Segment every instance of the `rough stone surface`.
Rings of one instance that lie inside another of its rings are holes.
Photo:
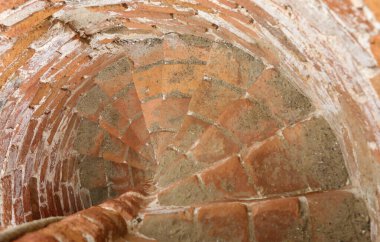
[[[18,0],[0,2],[0,221],[3,228],[50,216],[67,215],[66,219],[23,237],[20,241],[101,241],[105,240],[164,241],[379,241],[380,181],[379,46],[379,4],[377,0],[354,1],[312,0],[303,2],[275,0],[167,1],[77,0]]]

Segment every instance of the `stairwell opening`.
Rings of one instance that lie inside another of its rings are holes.
[[[345,83],[326,89],[339,72],[340,63],[320,69],[325,60],[316,61],[311,54],[301,52],[295,44],[287,40],[284,33],[273,28],[279,20],[268,14],[271,4],[264,6],[243,2],[235,6],[210,6],[204,3],[197,7],[184,5],[181,10],[166,2],[159,5],[144,3],[119,4],[97,3],[30,1],[12,11],[41,8],[26,18],[18,21],[5,14],[2,53],[0,107],[1,140],[1,226],[7,227],[0,236],[3,240],[32,241],[367,241],[375,241],[377,234],[376,176],[378,168],[375,145],[369,119]],[[218,9],[219,13],[231,26],[221,21],[213,23],[207,10]],[[30,224],[26,223],[49,217],[58,218]],[[19,35],[20,28],[26,28],[29,32]],[[149,20],[137,22],[142,16],[148,16]],[[363,53],[361,59],[370,62]],[[354,71],[344,74],[355,76]]]

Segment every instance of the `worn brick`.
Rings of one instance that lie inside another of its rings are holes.
[[[313,110],[313,107],[309,100],[301,93],[283,76],[275,69],[266,69],[248,91],[255,99],[268,107],[267,113],[271,113],[280,118],[283,123],[286,124],[293,123],[302,119]]]
[[[269,200],[267,201],[255,203],[249,206],[252,211],[252,218],[254,231],[253,232],[254,236],[258,242],[271,241],[305,241],[309,238],[309,234],[307,234],[307,224],[306,218],[303,218],[303,212],[298,198],[281,198],[279,199]]]
[[[209,169],[208,169],[201,174],[201,177],[206,187],[215,187],[215,193],[221,193],[220,197],[228,199],[246,197],[253,197],[257,195],[257,193],[253,184],[250,184],[249,179],[240,162],[238,157],[235,156],[228,159],[221,164],[216,165]],[[219,195],[214,194],[215,197]]]
[[[12,177],[9,175],[8,175],[1,178],[2,194],[2,212],[3,210],[2,216],[2,220],[5,225],[9,225],[11,224],[12,214]]]
[[[240,149],[239,145],[235,142],[229,137],[224,134],[218,127],[212,126],[202,135],[200,139],[198,144],[191,150],[194,156],[198,161],[206,163],[213,163],[217,161],[225,158],[235,153],[236,154]]]
[[[248,171],[259,191],[263,194],[278,194],[305,189],[308,187],[303,173],[300,171],[301,167],[290,157],[286,146],[280,138],[276,136],[272,139],[266,141],[259,147],[248,152],[248,153],[243,159],[248,166]]]
[[[194,223],[194,209],[192,208],[190,209],[185,209],[175,212],[168,213],[162,214],[146,214],[143,221],[142,226],[139,231],[143,234],[151,238],[155,238],[159,241],[166,241],[170,242],[181,241],[201,241],[202,234],[197,231],[197,228]]]
[[[216,120],[218,117],[225,109],[230,102],[239,98],[241,95],[237,92],[223,85],[218,82],[205,82],[207,81],[201,83],[197,90],[194,94],[192,99],[189,105],[189,110],[196,113],[200,114],[203,116],[212,120]]]
[[[272,117],[270,112],[264,104],[247,100],[248,99],[243,99],[231,103],[221,115],[218,120],[222,126],[231,132],[243,143],[248,145],[248,146],[254,142],[262,141],[262,140],[271,136],[281,127],[276,120]]]
[[[242,88],[246,88],[252,85],[252,84],[264,69],[264,65],[260,59],[256,57],[252,56],[237,48],[231,45],[218,43],[214,43],[212,49],[211,48],[210,56],[208,61],[206,75],[216,79],[225,81],[231,84],[238,86]]]
[[[209,205],[204,207],[200,207],[198,213],[198,221],[201,225],[204,236],[207,236],[210,240],[233,241],[248,241],[248,214],[247,209],[244,205],[237,203],[222,203],[218,204]]]
[[[367,209],[362,200],[355,197],[355,195],[348,192],[340,191],[334,191],[330,192],[324,192],[306,196],[309,208],[311,231],[311,241],[370,241],[369,223],[369,219],[367,215]]]

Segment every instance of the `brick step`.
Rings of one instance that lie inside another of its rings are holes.
[[[214,203],[203,205],[190,205],[184,208],[171,209],[155,207],[153,211],[146,211],[141,214],[142,221],[138,226],[139,233],[151,239],[168,242],[185,241],[251,241],[255,242],[286,241],[370,241],[370,227],[368,213],[364,202],[350,192],[340,190],[310,194],[296,197],[280,198],[254,202],[236,202]]]
[[[207,166],[193,165],[191,160],[183,159],[171,164],[159,179],[164,188],[157,196],[161,205],[186,205],[211,201],[220,201],[241,198],[259,198],[276,195],[283,195],[289,193],[301,194],[305,192],[336,189],[343,187],[349,184],[348,176],[339,144],[327,122],[323,118],[313,117],[286,128],[282,132],[271,137],[242,151],[238,154],[232,152],[217,162],[210,162]],[[180,196],[185,192],[186,196]],[[197,172],[194,176],[190,174]],[[168,186],[171,182],[175,182]]]

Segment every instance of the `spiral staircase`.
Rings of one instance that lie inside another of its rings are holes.
[[[250,26],[258,23],[282,41],[289,42],[274,26],[275,21],[256,5],[245,1],[200,1],[194,7],[191,2],[161,1],[154,3],[134,2],[110,4],[106,1],[30,1],[3,13],[1,38],[0,113],[1,221],[3,241],[206,241],[251,241],[260,242],[283,241],[374,241],[374,212],[362,194],[349,160],[358,154],[347,154],[346,141],[338,134],[327,107],[315,101],[308,90],[297,81],[287,63],[282,64],[278,55]],[[201,22],[216,8],[220,17],[244,30],[226,32],[223,24]],[[307,53],[298,52],[297,47],[290,42],[288,48],[301,62],[307,62]],[[245,35],[258,42],[235,40],[234,35],[243,40]],[[51,217],[57,217],[56,221],[34,224]],[[25,13],[33,12],[26,19],[16,20]]]

